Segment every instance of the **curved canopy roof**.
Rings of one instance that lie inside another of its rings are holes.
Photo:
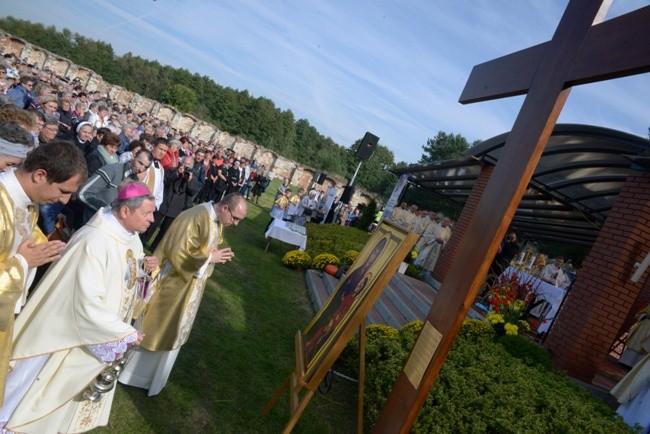
[[[628,174],[634,170],[650,170],[650,140],[614,130],[586,125],[558,124],[555,128],[512,221],[512,227],[532,238],[588,246],[593,244]],[[508,134],[504,133],[467,150],[461,158],[424,165],[416,165],[396,170],[397,175],[409,174],[409,181],[463,206],[484,164],[496,165]]]

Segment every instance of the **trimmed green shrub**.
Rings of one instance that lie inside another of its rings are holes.
[[[360,252],[370,237],[370,234],[354,229],[356,228],[331,224],[316,224],[308,223],[306,226],[308,239],[306,252],[313,258],[322,253],[329,253],[341,258],[348,250],[354,250]]]
[[[461,330],[459,332],[459,336],[470,339],[481,338],[485,336],[495,335],[495,332],[492,326],[487,322],[483,320],[474,319],[464,320]]]
[[[601,401],[543,362],[548,356],[547,352],[522,336],[495,337],[490,325],[478,320],[470,320],[465,322],[443,367],[426,400],[412,429],[413,433],[455,433],[459,432],[526,433],[628,433],[633,431]],[[419,323],[406,325],[398,334],[398,339],[382,337],[377,332],[366,340],[365,426],[371,429],[381,411],[420,329]],[[358,357],[357,342],[353,339],[344,353],[346,357]],[[352,367],[358,365],[358,360],[346,360],[346,365]]]
[[[519,336],[504,336],[506,335],[500,337],[496,340],[510,355],[518,359],[528,366],[535,367],[550,371],[554,369],[552,359],[550,353],[544,348],[529,339]]]
[[[423,322],[419,320],[415,320],[406,324],[399,330],[398,337],[400,343],[403,348],[412,348],[414,344],[416,339],[423,327]]]
[[[386,325],[378,324],[372,324],[366,327],[366,340],[391,339],[396,339],[398,336],[398,330],[392,327]]]

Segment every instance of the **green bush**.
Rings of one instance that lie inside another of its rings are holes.
[[[544,350],[521,336],[494,337],[494,330],[483,321],[470,320],[465,322],[431,391],[412,429],[414,433],[490,432],[497,433],[625,433],[632,432],[605,404],[541,361],[547,360],[548,355]],[[421,322],[405,325],[398,333],[398,338],[382,337],[380,333],[368,334],[366,349],[365,426],[371,428],[379,415],[421,327]],[[359,356],[356,338],[346,348],[347,365],[353,367],[359,362],[348,358]]]
[[[495,332],[492,326],[487,322],[483,320],[473,319],[468,319],[470,320],[465,320],[461,329],[459,332],[459,336],[470,339],[480,338],[489,335],[495,335]]]
[[[423,327],[423,322],[419,320],[415,320],[404,325],[399,331],[398,338],[403,348],[407,349],[412,348],[418,335]]]
[[[372,324],[366,327],[366,340],[391,339],[396,339],[398,336],[398,330],[392,327],[386,325],[378,324]]]
[[[311,266],[312,268],[322,270],[328,265],[334,265],[339,266],[339,259],[335,255],[327,253],[323,253],[314,257]]]
[[[331,224],[316,224],[308,223],[306,226],[308,239],[306,252],[310,254],[312,258],[322,253],[329,253],[341,258],[347,251],[352,250],[360,252],[370,237],[370,234],[354,229],[356,228]]]
[[[529,339],[521,336],[509,336],[505,335],[497,338],[497,342],[502,345],[505,350],[512,356],[518,359],[528,366],[537,367],[549,371],[554,369],[551,356],[547,350]]]

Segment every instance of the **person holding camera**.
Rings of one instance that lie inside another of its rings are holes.
[[[158,226],[159,231],[151,245],[151,251],[155,250],[176,217],[185,209],[186,200],[199,192],[201,188],[200,184],[192,171],[194,164],[194,158],[187,156],[181,158],[178,168],[171,168],[165,172],[164,185],[164,194],[163,201],[160,207],[156,212],[159,216],[155,220],[160,222]]]

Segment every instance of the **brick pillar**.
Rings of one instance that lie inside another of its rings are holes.
[[[475,212],[479,201],[485,189],[485,187],[495,167],[489,164],[484,164],[478,177],[473,187],[457,222],[454,223],[451,236],[449,240],[446,244],[435,266],[432,275],[439,283],[443,281],[452,262],[459,245],[460,241],[464,235],[468,225]]]
[[[611,345],[618,336],[630,314],[635,314],[635,302],[648,299],[647,287],[648,271],[636,284],[628,280],[634,271],[633,264],[642,260],[650,249],[650,172],[635,172],[629,175],[591,251],[586,259],[544,345],[552,352],[556,366],[571,376],[586,382],[591,382],[598,366],[607,357]]]

